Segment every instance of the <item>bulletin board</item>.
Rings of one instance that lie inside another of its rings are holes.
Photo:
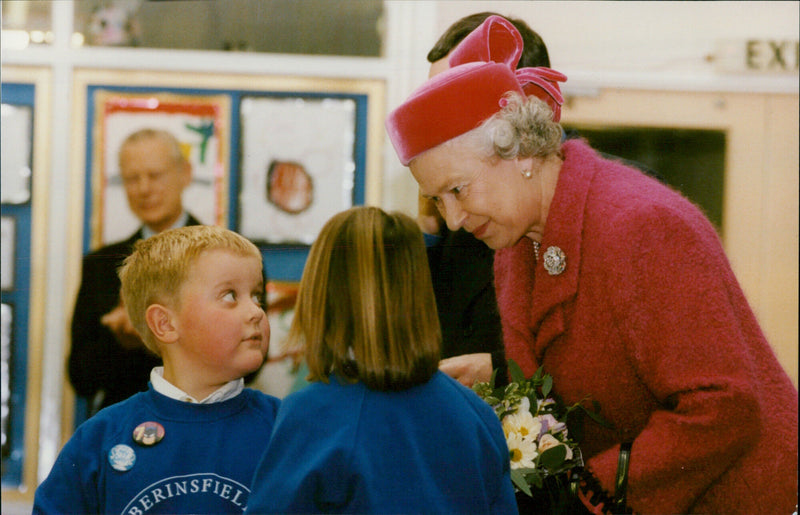
[[[261,248],[269,288],[299,283],[311,243],[327,219],[340,211],[356,205],[380,203],[381,149],[383,145],[384,81],[274,76],[251,76],[105,70],[75,70],[74,104],[75,133],[85,135],[86,141],[73,158],[74,182],[83,186],[73,197],[73,227],[81,227],[80,245],[70,250],[70,267],[79,276],[81,256],[101,245],[128,238],[138,227],[128,212],[127,226],[116,221],[120,211],[128,211],[116,163],[119,144],[124,136],[139,127],[156,125],[175,134],[193,166],[193,193],[184,192],[184,206],[204,223],[225,226],[242,234]],[[85,399],[73,399],[72,420],[65,420],[64,428],[73,428],[86,418]],[[77,291],[77,282],[69,291]]]
[[[31,500],[36,484],[36,470],[38,454],[46,260],[47,172],[49,165],[48,119],[51,76],[48,70],[36,68],[4,67],[2,71],[2,174],[0,220],[2,231],[2,306],[2,405],[2,487],[4,500]]]
[[[262,250],[268,278],[283,281],[299,281],[310,245],[324,222],[335,213],[355,205],[380,203],[380,151],[383,139],[384,86],[382,81],[296,77],[246,77],[193,74],[152,73],[143,78],[141,72],[80,70],[76,72],[76,105],[84,107],[80,117],[85,121],[86,147],[83,171],[82,242],[81,254],[108,242],[126,238],[138,227],[128,212],[124,223],[109,221],[127,209],[115,164],[116,153],[123,135],[138,126],[155,124],[173,131],[192,157],[194,191],[184,192],[185,206],[203,222],[226,226],[253,240]]]

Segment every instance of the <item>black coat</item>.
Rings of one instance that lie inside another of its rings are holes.
[[[68,363],[69,379],[77,394],[93,402],[99,391],[105,393],[98,405],[92,407],[92,411],[123,400],[140,391],[147,390],[151,369],[161,364],[161,359],[144,348],[129,350],[120,345],[111,331],[100,323],[100,318],[119,304],[121,284],[117,272],[125,258],[132,253],[135,242],[142,238],[141,228],[126,240],[102,247],[84,256],[82,266],[82,279],[71,324],[71,348]],[[187,225],[200,225],[199,221],[190,214]]]
[[[495,294],[493,276],[493,250],[464,230],[450,232],[445,229],[442,240],[435,245],[428,247],[428,257],[443,339],[442,358],[474,353],[492,353],[492,367],[498,370],[497,384],[505,384],[507,380],[507,369],[499,314]]]

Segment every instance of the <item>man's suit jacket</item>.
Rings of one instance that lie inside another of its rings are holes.
[[[427,249],[429,263],[442,333],[442,358],[474,353],[491,353],[493,368],[498,369],[497,384],[506,384],[506,364],[500,317],[495,296],[493,280],[493,259],[494,251],[463,229],[453,232],[444,229],[441,241]]]
[[[132,254],[134,243],[143,237],[141,228],[128,239],[102,247],[84,256],[82,266],[82,279],[75,306],[71,327],[71,348],[68,365],[69,378],[77,394],[93,401],[99,392],[104,392],[102,400],[94,408],[98,409],[123,400],[138,392],[147,390],[150,372],[153,367],[161,364],[160,358],[143,348],[131,350],[123,348],[110,330],[100,323],[100,318],[119,304],[121,284],[116,271],[128,255]],[[190,214],[187,225],[200,225],[199,221]]]

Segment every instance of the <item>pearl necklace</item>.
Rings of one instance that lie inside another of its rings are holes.
[[[535,254],[535,261],[538,262],[539,258],[540,244],[541,243],[534,240],[533,243],[534,250]]]

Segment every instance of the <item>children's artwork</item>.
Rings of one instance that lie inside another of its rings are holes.
[[[300,359],[299,349],[291,349],[287,347],[287,337],[294,314],[294,309],[299,288],[299,282],[269,281],[266,287],[267,301],[267,313],[270,325],[270,342],[268,359],[256,377],[253,386],[264,392],[283,398],[291,391],[297,381],[297,370]]]
[[[352,206],[356,168],[356,101],[350,98],[318,96],[276,96],[262,97],[248,96],[241,100],[241,147],[242,151],[240,201],[240,230],[243,235],[255,241],[272,244],[289,243],[311,244],[324,223],[334,214]]]
[[[2,447],[2,457],[4,460],[8,457],[10,449],[10,444],[9,432],[11,410],[11,383],[10,379],[11,365],[13,308],[8,304],[3,303],[0,307],[0,366],[2,390],[1,400],[2,408],[2,416],[0,420],[0,425],[2,429],[0,435]]]
[[[0,135],[2,150],[0,154],[0,194],[3,204],[21,204],[27,202],[31,196],[31,180],[32,110],[32,106],[14,105],[4,102],[0,107]]]
[[[141,224],[130,211],[118,168],[118,154],[121,143],[131,133],[144,128],[167,130],[179,140],[182,150],[192,166],[192,183],[183,193],[184,206],[203,223],[221,225],[226,223],[228,182],[228,150],[230,98],[226,95],[207,96],[154,92],[131,92],[96,89],[93,95],[95,122],[92,138],[93,150],[92,179],[92,247],[128,238]]]
[[[0,220],[1,237],[0,246],[0,279],[3,291],[13,289],[14,285],[15,263],[15,223],[14,218],[3,216]]]

